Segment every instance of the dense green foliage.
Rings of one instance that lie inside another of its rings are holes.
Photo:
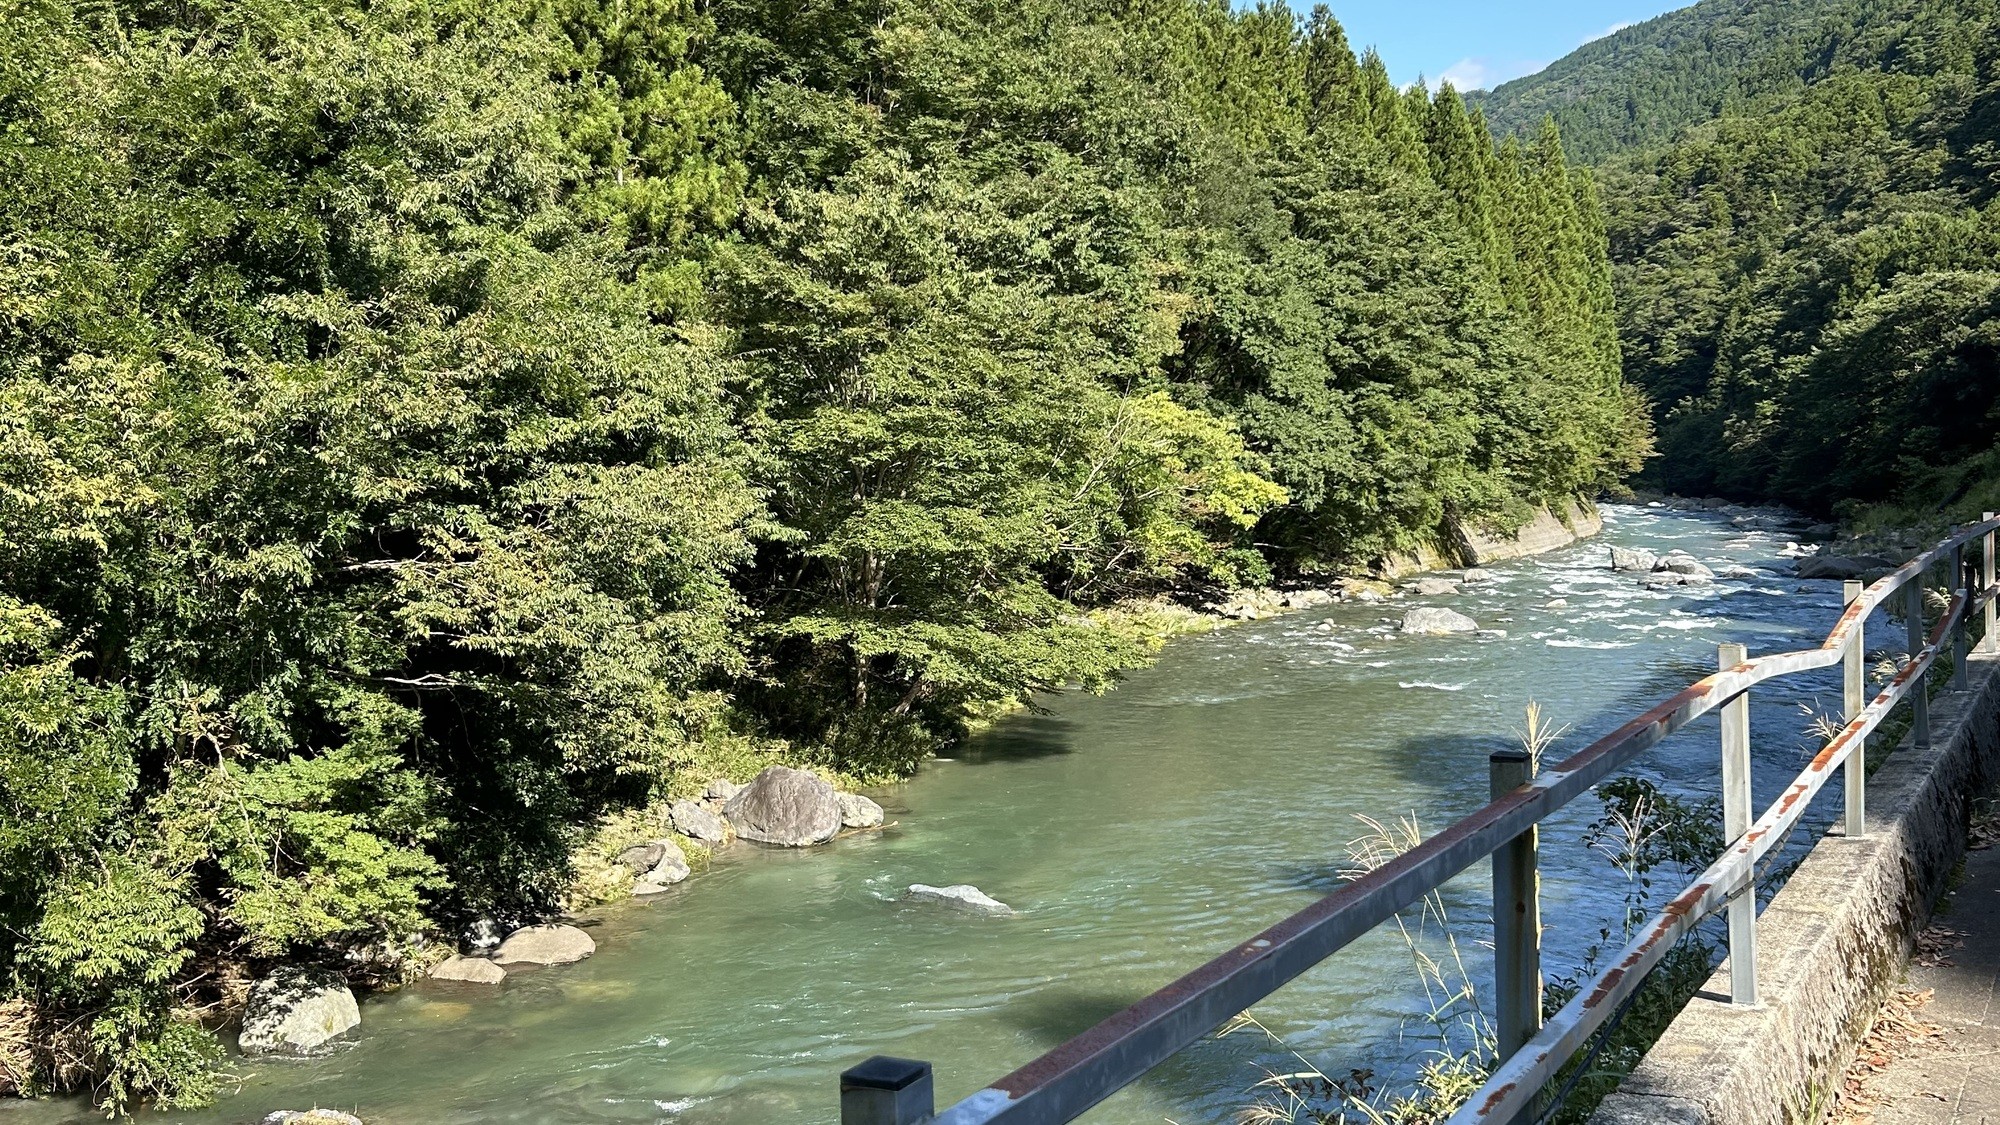
[[[1622,474],[1645,449],[1645,422],[1620,378],[1605,243],[1591,180],[1568,166],[1554,128],[1498,149],[1456,95],[1396,92],[1377,60],[1356,60],[1332,20],[1196,0],[972,2],[425,0],[0,0],[0,962],[39,1030],[35,1084],[91,1086],[113,1103],[202,1099],[215,1047],[198,1023],[241,977],[280,959],[340,961],[364,946],[382,955],[476,914],[533,915],[560,894],[575,839],[598,816],[779,757],[878,776],[905,769],[962,732],[969,712],[1045,689],[1108,684],[1146,645],[1089,612],[1127,597],[1359,565],[1443,536],[1451,520],[1504,521]]]
[[[1468,96],[1486,112],[1497,135],[1530,135],[1551,117],[1562,130],[1569,151],[1578,159],[1593,164],[1622,151],[1657,144],[1758,96],[1800,88],[1825,63],[1829,49],[1870,10],[1882,7],[1877,0],[1705,0],[1594,40],[1537,73]]]
[[[1914,0],[1805,6],[1727,4],[1712,1],[1664,20],[1741,28],[1795,26],[1751,56],[1719,51],[1709,61],[1744,97],[1666,143],[1622,152],[1603,168],[1629,379],[1645,388],[1658,410],[1662,457],[1652,475],[1675,490],[1783,501],[1817,511],[1856,512],[1855,504],[1902,501],[1975,513],[2000,501],[1996,400],[2000,400],[2000,121],[2000,7],[1988,0]],[[1577,104],[1617,101],[1659,77],[1629,62]],[[1678,95],[1662,90],[1663,103],[1635,102],[1634,113],[1674,122]],[[1649,137],[1600,133],[1603,145]]]

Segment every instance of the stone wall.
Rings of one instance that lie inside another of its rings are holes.
[[[1970,803],[2000,776],[2000,657],[1975,655],[1969,663],[1969,690],[1943,693],[1932,700],[1933,747],[1919,752],[1906,740],[1869,780],[1868,835],[1856,841],[1835,832],[1823,838],[1758,919],[1759,1006],[1729,1005],[1726,965],[1680,1015],[1639,1066],[1591,1118],[1591,1125],[1817,1125],[1832,1088],[1885,996],[1900,978],[1919,933],[1965,848]],[[1837,776],[1827,790],[1839,801]]]
[[[1585,501],[1572,501],[1561,514],[1539,507],[1530,521],[1512,533],[1494,533],[1468,526],[1457,528],[1467,564],[1476,566],[1498,561],[1541,554],[1596,535],[1602,530],[1602,522],[1595,506]]]
[[[1415,573],[1465,566],[1480,566],[1496,561],[1533,556],[1564,547],[1579,540],[1597,535],[1603,526],[1595,506],[1584,499],[1570,502],[1560,515],[1546,508],[1537,508],[1529,522],[1511,533],[1454,525],[1449,528],[1449,543],[1424,548],[1412,555],[1393,555],[1379,561],[1375,569],[1378,576],[1391,581]]]

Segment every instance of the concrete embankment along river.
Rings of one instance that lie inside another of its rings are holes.
[[[1045,712],[1013,715],[881,799],[893,824],[812,850],[731,846],[701,876],[578,920],[597,952],[574,965],[512,971],[500,985],[431,981],[362,1002],[363,1034],[321,1058],[241,1061],[239,1086],[212,1110],[152,1115],[157,1120],[236,1124],[278,1108],[341,1107],[376,1125],[520,1122],[676,1122],[741,1125],[837,1120],[836,1074],[873,1053],[930,1059],[945,1105],[1338,886],[1358,817],[1410,816],[1432,831],[1485,801],[1488,752],[1510,745],[1526,704],[1537,699],[1572,747],[1712,669],[1720,642],[1766,651],[1817,643],[1840,611],[1840,582],[1800,580],[1785,545],[1800,534],[1772,514],[1607,506],[1603,535],[1535,557],[1491,563],[1482,580],[1385,604],[1337,603],[1179,641],[1110,695],[1045,698]],[[1382,931],[1306,975],[1257,1010],[1261,1021],[1330,1075],[1364,1067],[1386,1082],[1416,1066],[1423,1045],[1397,1032],[1426,1002],[1400,938]],[[1266,1066],[1296,1070],[1267,1038],[1237,1035],[1200,1043],[1087,1118],[1112,1125],[1227,1119]],[[1577,840],[1598,807],[1585,800],[1544,828],[1546,964],[1560,972],[1622,914],[1623,882]],[[1810,752],[1801,708],[1838,709],[1837,672],[1773,686],[1754,711],[1759,786],[1776,789]],[[1702,797],[1714,786],[1714,729],[1697,727],[1646,756],[1640,773],[1672,792]],[[1611,548],[1685,553],[1715,578],[1685,583],[1610,567]],[[907,895],[910,884],[975,886],[1012,912],[966,910]],[[1446,893],[1471,942],[1485,925],[1485,885],[1472,872]],[[1411,608],[1450,610],[1477,623],[1473,632],[1434,635],[1402,629]],[[89,1116],[80,1105],[10,1106],[7,1125]]]

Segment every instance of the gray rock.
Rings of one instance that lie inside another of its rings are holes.
[[[1472,584],[1493,581],[1494,575],[1492,571],[1481,568],[1471,568],[1462,573],[1462,582]]]
[[[671,827],[680,834],[703,844],[718,844],[727,840],[728,829],[721,817],[700,802],[689,800],[680,800],[669,805],[668,816]]]
[[[691,869],[684,853],[679,846],[671,841],[662,840],[655,842],[662,846],[661,856],[653,867],[641,875],[634,887],[634,895],[658,894],[689,877]]]
[[[1434,635],[1469,633],[1478,631],[1479,626],[1473,619],[1452,610],[1434,607],[1420,607],[1408,611],[1403,617],[1400,628],[1403,633]]]
[[[1370,589],[1363,589],[1352,595],[1355,600],[1365,604],[1382,604],[1388,600],[1384,595],[1377,591]]]
[[[668,845],[662,841],[654,841],[629,847],[620,852],[615,861],[637,874],[643,874],[657,866],[666,855]]]
[[[1750,568],[1739,565],[1729,565],[1716,572],[1716,576],[1727,579],[1754,579],[1760,576],[1758,572]]]
[[[763,771],[724,806],[724,815],[740,837],[753,841],[791,847],[816,845],[832,838],[841,827],[842,813],[833,787],[811,773],[775,765]]]
[[[309,1054],[360,1026],[359,1008],[344,979],[337,974],[299,969],[283,969],[253,984],[239,1035],[239,1049],[247,1056]]]
[[[1675,551],[1659,559],[1655,564],[1655,572],[1669,572],[1689,578],[1703,581],[1712,579],[1716,576],[1712,570],[1685,552]]]
[[[1653,570],[1658,561],[1658,556],[1653,551],[1642,549],[1630,549],[1613,546],[1610,551],[1610,566],[1613,571],[1628,571],[1649,572]]]
[[[340,1111],[324,1109],[316,1109],[307,1111],[285,1110],[274,1111],[262,1119],[261,1125],[364,1125],[362,1119],[354,1115]]]
[[[1823,540],[1832,539],[1838,535],[1839,529],[1837,525],[1829,523],[1821,523],[1807,526],[1802,533],[1809,538]]]
[[[1566,598],[1558,597],[1551,600],[1544,604],[1544,608],[1554,609],[1561,608],[1567,608],[1570,604]]]
[[[500,965],[484,958],[455,956],[434,967],[428,975],[432,980],[478,983],[498,983],[505,978],[506,972]]]
[[[1818,555],[1800,559],[1795,572],[1798,577],[1804,579],[1863,579],[1895,569],[1897,564],[1891,560],[1877,556],[1833,556]]]
[[[908,887],[908,898],[939,902],[978,913],[997,915],[1014,914],[1013,909],[1006,904],[990,897],[976,887],[964,884],[939,887],[922,884],[913,884]]]
[[[591,956],[595,950],[595,944],[589,935],[577,927],[561,924],[527,926],[514,930],[500,946],[494,957],[494,961],[504,964],[560,965],[576,962]]]
[[[1441,578],[1424,578],[1410,584],[1407,588],[1418,595],[1426,597],[1456,595],[1460,589],[1460,582]]]
[[[884,822],[884,811],[880,805],[867,797],[856,794],[842,792],[835,795],[841,814],[842,826],[849,828],[871,828],[879,826]]]
[[[708,783],[703,792],[702,799],[706,801],[718,803],[725,803],[737,795],[744,787],[727,779],[716,779]]]

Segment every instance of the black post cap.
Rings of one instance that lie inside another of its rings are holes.
[[[931,1063],[885,1056],[874,1056],[841,1073],[842,1089],[852,1088],[901,1091],[931,1074]]]

